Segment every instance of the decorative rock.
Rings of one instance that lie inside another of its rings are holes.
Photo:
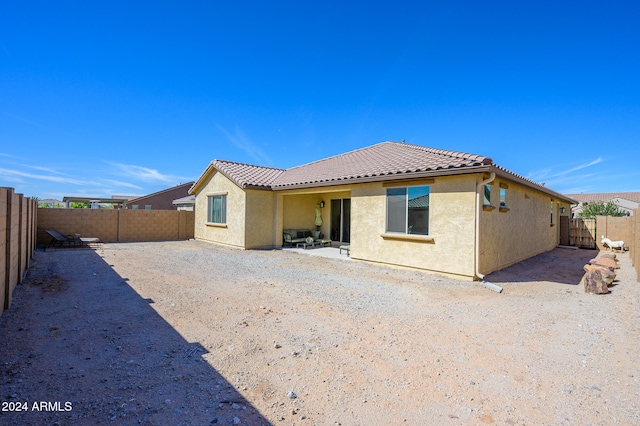
[[[594,270],[600,270],[602,278],[608,286],[612,285],[612,284],[616,277],[616,275],[611,267],[604,266],[595,264],[597,265],[584,265],[583,269],[587,272]]]
[[[602,276],[602,272],[599,270],[591,270],[584,275],[581,281],[584,287],[586,293],[605,294],[611,293],[608,289],[607,285]]]
[[[595,259],[590,260],[590,263],[610,267],[614,269],[619,269],[618,263],[614,259],[608,258],[604,258],[600,257]]]
[[[290,390],[290,391],[287,392],[287,395],[290,399],[294,399],[298,397],[297,396],[294,392]]]

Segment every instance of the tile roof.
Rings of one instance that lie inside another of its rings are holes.
[[[221,160],[215,160],[210,164],[241,188],[270,189],[272,184],[284,171],[283,169],[272,168],[229,161]]]
[[[281,190],[367,182],[371,182],[479,172],[494,172],[546,193],[574,202],[575,201],[546,187],[493,163],[491,158],[478,155],[395,142],[382,142],[377,144],[352,151],[285,170],[221,160],[215,160],[211,163],[189,191],[194,194],[200,185],[216,169],[241,188],[247,188],[271,190]]]
[[[633,202],[640,203],[640,192],[611,192],[607,193],[598,193],[564,194],[567,196],[576,200],[580,202],[594,202],[601,201],[605,202],[617,198],[625,199]]]
[[[359,181],[369,181],[373,178],[391,177],[396,178],[417,173],[450,169],[461,169],[491,164],[491,158],[470,154],[436,149],[414,145],[394,142],[384,142],[374,145],[288,169],[278,177],[272,185],[273,189],[283,189],[319,185],[345,183]]]

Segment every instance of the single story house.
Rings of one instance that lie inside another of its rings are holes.
[[[135,210],[141,209],[150,210],[177,210],[178,206],[172,202],[180,198],[188,196],[189,189],[193,186],[194,181],[182,184],[166,189],[150,194],[131,199],[126,203],[126,207]]]
[[[628,216],[632,216],[634,210],[640,208],[640,192],[615,192],[611,193],[593,193],[567,194],[566,196],[577,201],[572,207],[572,212],[574,217],[577,217],[579,213],[583,210],[584,206],[596,202],[603,202],[605,203],[612,202],[617,205],[619,209],[625,212]]]
[[[194,235],[196,239],[247,249],[279,247],[283,245],[283,230],[296,229],[318,230],[335,243],[349,244],[351,259],[431,271],[464,279],[481,279],[484,275],[557,247],[560,236],[560,215],[569,216],[572,199],[499,166],[487,157],[396,142],[384,142],[288,169],[281,169],[221,160],[212,161],[188,192],[196,196]]]

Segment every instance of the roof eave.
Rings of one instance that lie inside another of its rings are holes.
[[[467,174],[484,172],[490,170],[490,166],[485,165],[460,168],[440,169],[416,172],[406,172],[362,177],[327,180],[305,183],[294,184],[283,186],[272,186],[273,191],[279,191],[293,189],[313,188],[317,187],[356,184],[365,183],[382,182],[418,178],[424,178]]]
[[[523,185],[542,192],[554,197],[567,201],[572,204],[578,203],[573,199],[555,191],[547,187],[534,182],[516,174],[505,169],[500,168],[494,165],[492,165],[488,171],[491,172],[495,172],[497,176],[505,177],[511,180]]]
[[[189,195],[195,195],[196,192],[199,188],[204,182],[208,176],[213,170],[214,169],[213,162],[212,160],[200,176],[191,187],[188,192]]]

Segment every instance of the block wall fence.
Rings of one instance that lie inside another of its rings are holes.
[[[13,188],[0,187],[0,314],[11,306],[13,292],[17,284],[22,282],[32,259],[36,244],[37,202],[26,197],[22,194],[15,193]]]
[[[194,227],[195,215],[194,211],[160,210],[72,209],[40,208],[38,212],[37,231],[37,245],[46,247],[52,239],[45,230],[55,229],[66,235],[80,234],[81,237],[98,238],[104,243],[119,242],[164,241],[177,240],[186,240],[194,237]]]
[[[596,216],[596,245],[599,250],[603,250],[603,246],[601,242],[602,235],[614,241],[623,240],[625,243],[625,247],[629,249],[630,258],[637,274],[637,280],[640,281],[640,209],[635,209],[633,216],[621,217]]]

